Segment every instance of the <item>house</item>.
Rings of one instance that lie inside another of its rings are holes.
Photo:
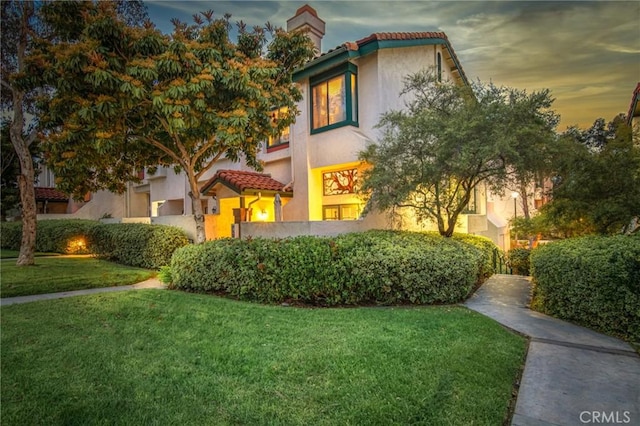
[[[373,34],[353,42],[346,42],[317,56],[294,74],[294,81],[299,84],[303,94],[296,123],[279,137],[265,142],[259,156],[265,171],[258,173],[242,163],[235,163],[223,158],[200,181],[207,236],[209,239],[233,236],[285,236],[303,234],[328,234],[396,226],[385,214],[376,213],[363,216],[364,202],[355,194],[354,185],[364,166],[358,159],[358,153],[377,140],[379,132],[375,127],[381,115],[390,109],[401,109],[404,104],[399,94],[403,87],[403,76],[431,67],[436,70],[440,79],[468,85],[463,68],[446,34],[442,32],[387,32]],[[153,171],[141,171],[141,183],[130,183],[125,194],[107,199],[107,194],[95,194],[72,213],[72,217],[112,216],[114,221],[160,223],[179,225],[195,236],[195,230],[186,176],[166,166]],[[508,219],[518,212],[512,198],[502,199],[482,187],[477,189],[466,213],[461,216],[458,231],[488,236],[503,248],[509,248]],[[287,30],[306,29],[320,53],[326,24],[312,7],[304,4],[287,23]],[[425,230],[436,229],[428,224],[419,225],[408,215],[401,225],[404,229]]]

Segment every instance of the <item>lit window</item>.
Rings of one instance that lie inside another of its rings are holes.
[[[274,137],[269,137],[267,147],[272,147],[289,143],[290,135],[290,126],[287,126],[278,136]],[[283,107],[272,111],[271,119],[273,126],[275,127],[277,126],[277,122],[281,116],[288,113],[288,107]]]
[[[340,205],[327,205],[323,206],[323,220],[357,220],[360,214],[360,206],[357,204],[344,204]]]
[[[347,170],[323,173],[323,195],[327,196],[330,195],[335,195],[350,194],[355,192],[355,184],[357,177],[357,169],[349,169]]]
[[[327,130],[346,125],[357,125],[357,89],[356,68],[353,64],[347,63],[341,67],[333,70],[328,74],[324,74],[311,79],[312,132]]]

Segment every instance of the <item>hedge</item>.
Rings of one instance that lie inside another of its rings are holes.
[[[534,287],[532,307],[542,312],[633,341],[640,342],[640,236],[588,237],[566,240],[549,244],[535,249],[531,255],[531,264]]]
[[[163,277],[170,277],[172,288],[198,292],[221,292],[241,299],[271,303],[294,302],[326,306],[350,304],[455,303],[467,297],[484,273],[484,256],[481,250],[469,244],[428,234],[392,231],[370,231],[362,233],[347,234],[332,238],[305,236],[283,239],[267,239],[259,238],[244,240],[231,239],[211,241],[178,249],[172,259],[170,269],[163,271]]]
[[[531,250],[527,248],[512,248],[507,253],[507,261],[509,266],[511,267],[514,274],[524,275],[526,276],[530,275],[530,258]]]
[[[168,265],[175,250],[189,243],[186,233],[181,228],[163,225],[155,225],[136,223],[119,223],[117,224],[98,224],[90,230],[89,238],[93,254],[102,258],[126,265],[151,269],[158,269],[164,265]]]
[[[88,254],[92,252],[91,243],[87,238],[91,230],[100,223],[91,220],[69,219],[63,220],[45,220],[37,222],[36,235],[36,251],[67,254]],[[22,222],[2,222],[0,225],[0,247],[8,249],[16,250],[20,249],[22,235]]]
[[[182,229],[164,225],[154,225],[137,223],[125,224],[104,224],[96,221],[73,219],[37,221],[36,251],[69,254],[94,254],[98,257],[127,265],[153,269],[157,269],[170,263],[173,252],[178,248],[188,244],[188,237]],[[15,250],[20,250],[22,227],[22,222],[1,222],[0,227],[0,247]]]

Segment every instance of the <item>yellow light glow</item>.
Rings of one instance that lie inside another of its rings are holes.
[[[67,248],[67,252],[70,253],[76,253],[84,251],[86,248],[86,242],[84,238],[80,237],[69,241]]]
[[[262,221],[266,221],[268,217],[268,215],[267,211],[263,209],[257,214],[258,220]]]

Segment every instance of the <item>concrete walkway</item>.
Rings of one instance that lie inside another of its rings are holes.
[[[505,326],[530,337],[530,344],[513,418],[511,425],[518,426],[578,425],[585,424],[625,424],[640,425],[640,357],[628,344],[620,340],[529,310],[530,281],[522,276],[494,275],[464,304],[469,308],[494,319]]]
[[[43,300],[49,300],[63,298],[86,295],[101,293],[123,291],[139,289],[163,289],[167,287],[156,278],[152,278],[136,284],[130,285],[98,288],[82,290],[45,294],[4,298],[0,299],[0,306],[4,306],[16,304],[25,303]]]

